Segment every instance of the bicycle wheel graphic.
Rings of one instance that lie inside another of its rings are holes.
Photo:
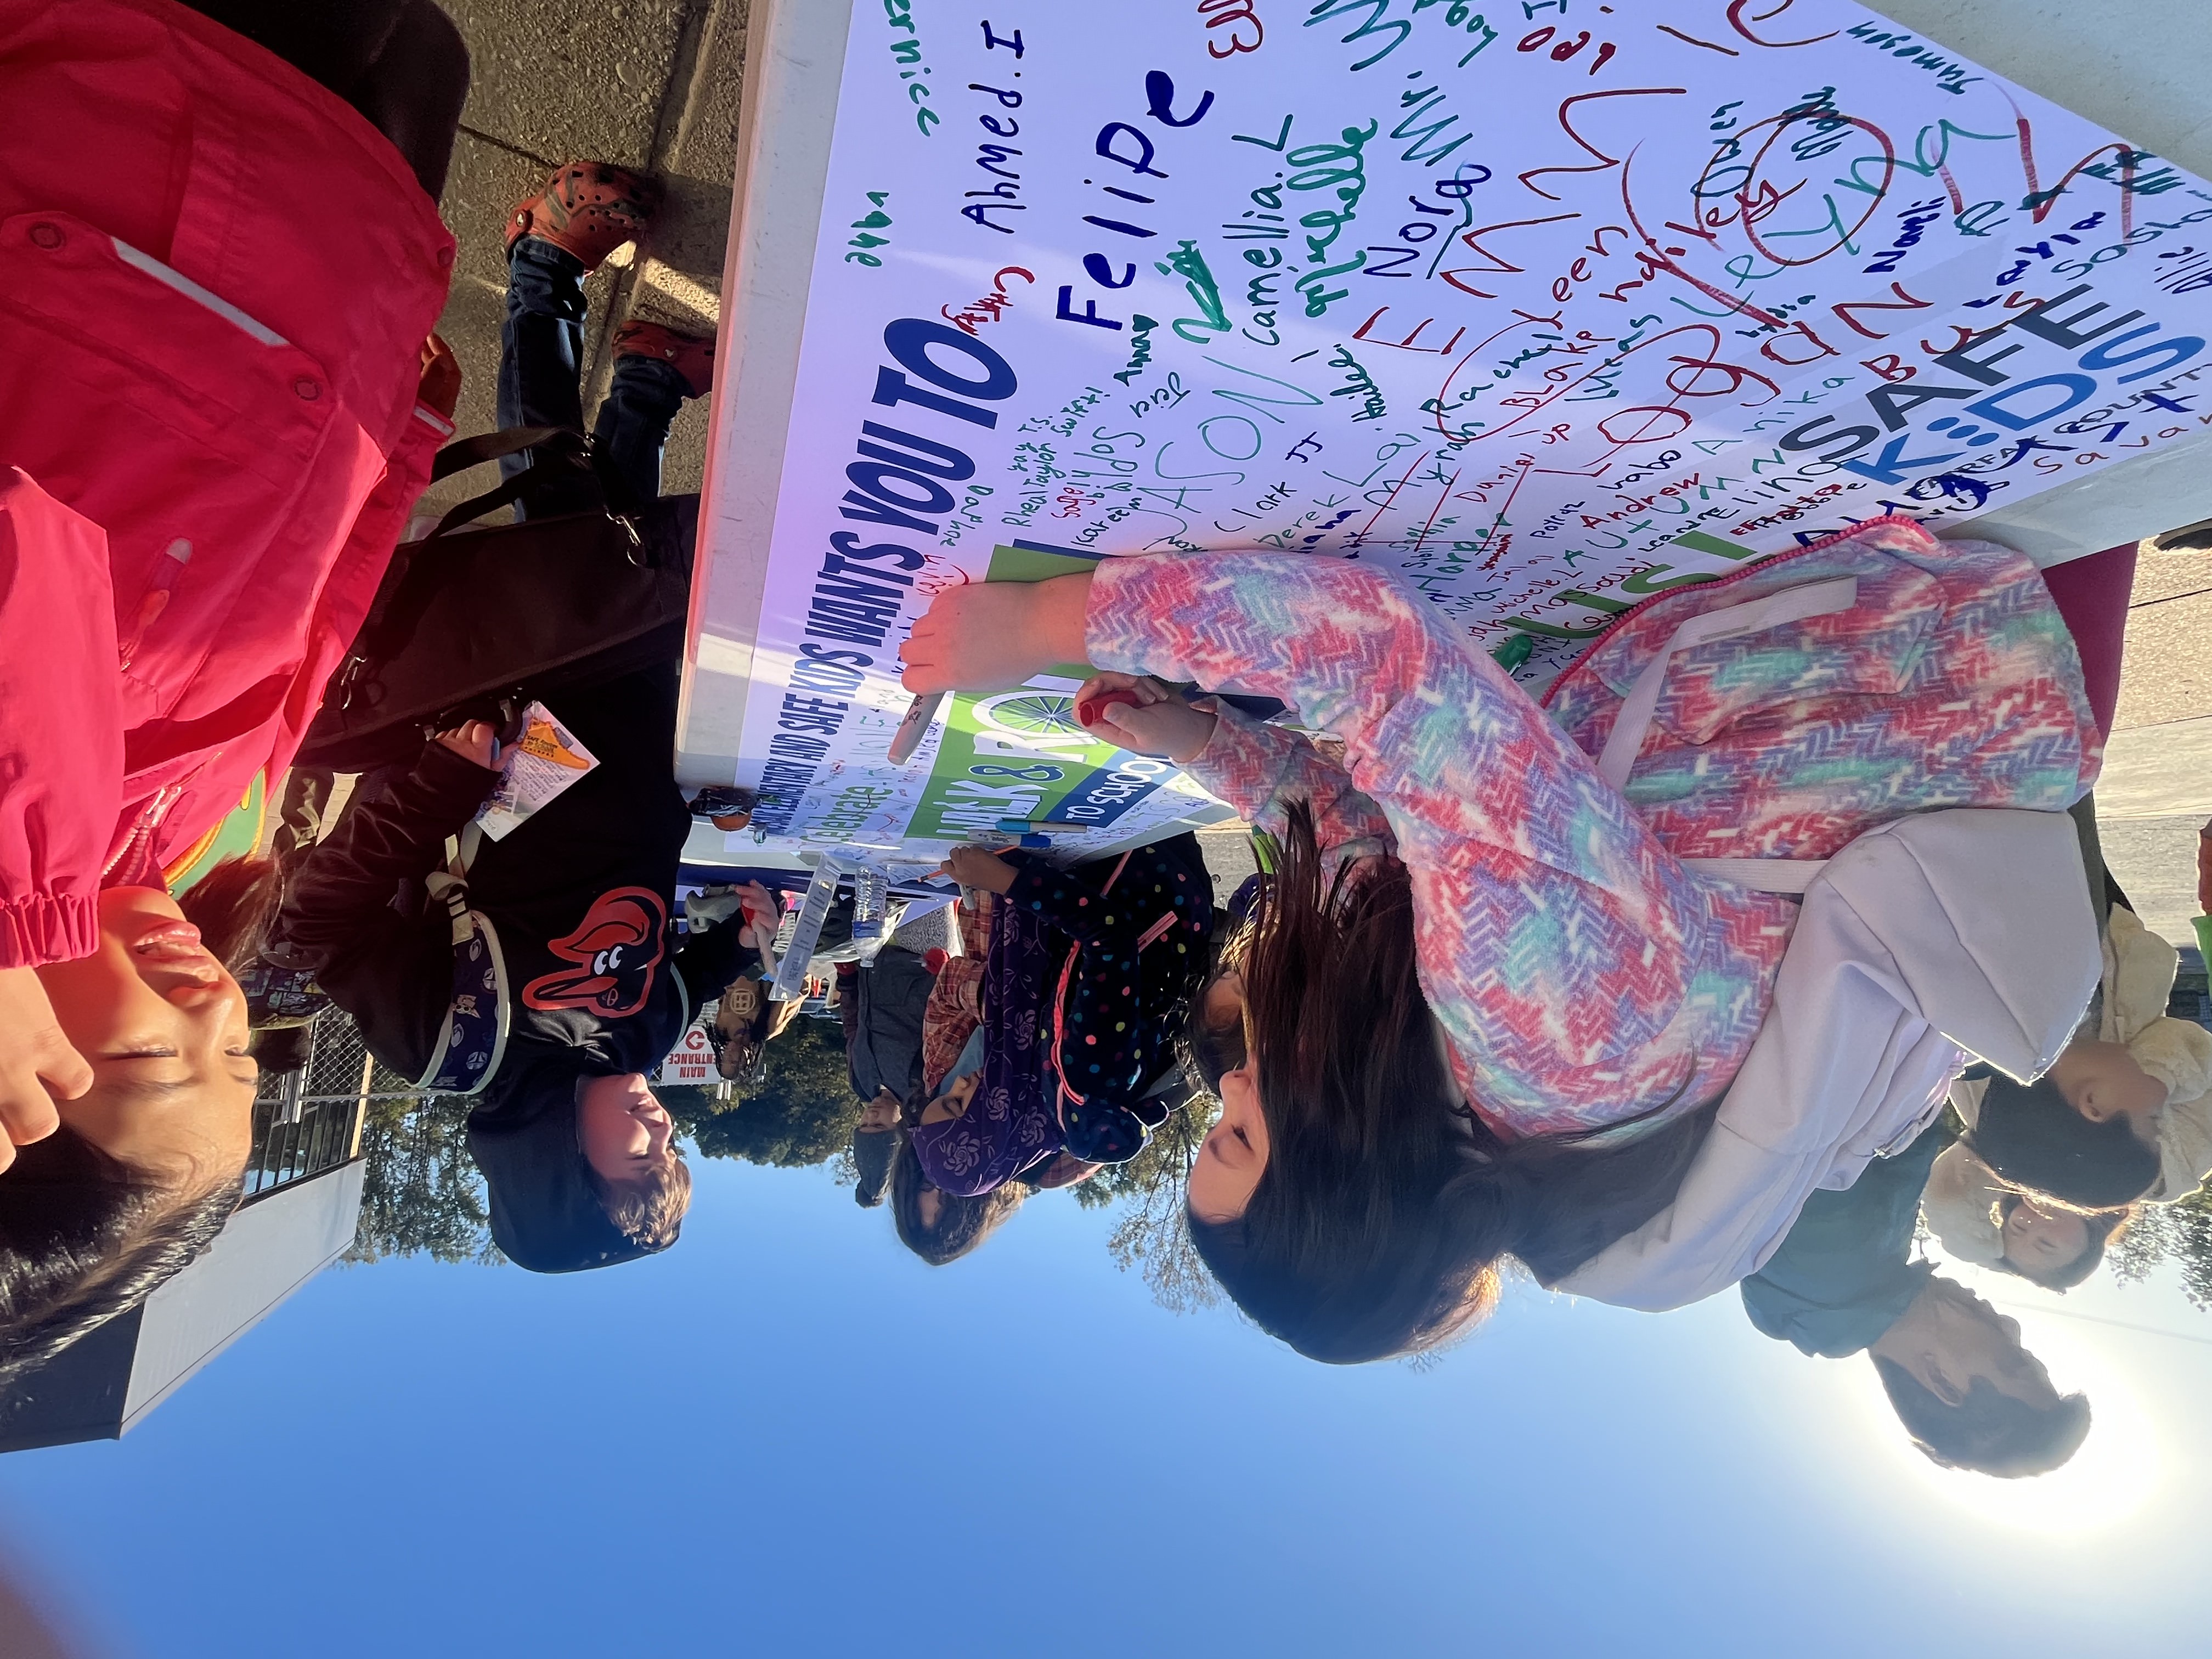
[[[977,705],[977,714],[986,721],[1002,731],[1025,736],[1086,735],[1077,720],[1074,697],[1064,694],[1026,692],[1012,696],[992,699]]]

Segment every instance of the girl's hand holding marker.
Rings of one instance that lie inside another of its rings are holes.
[[[927,718],[916,721],[923,699],[951,690],[988,691],[1012,688],[1060,664],[1085,659],[1085,615],[1093,578],[1080,574],[1034,583],[970,583],[939,592],[902,647],[903,685],[919,696],[908,720],[915,726],[907,752],[917,743]],[[1214,716],[1191,708],[1159,679],[1103,672],[1088,679],[1078,695],[1077,720],[1094,736],[1133,751],[1188,761],[1204,749],[1214,729]]]
[[[1196,758],[1212,739],[1217,723],[1215,715],[1187,703],[1177,691],[1158,678],[1103,672],[1086,681],[1077,695],[1077,720],[1087,732],[1101,740],[1139,754],[1164,757],[1182,764]]]

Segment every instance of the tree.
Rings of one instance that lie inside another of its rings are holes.
[[[491,1242],[483,1186],[466,1149],[465,1121],[470,1102],[453,1097],[410,1097],[371,1100],[368,1104],[362,1143],[365,1165],[362,1209],[354,1242],[343,1258],[349,1262],[372,1262],[391,1256],[427,1255],[442,1262],[501,1263],[505,1259]]]
[[[1122,1164],[1109,1166],[1072,1190],[1079,1203],[1094,1208],[1119,1205],[1124,1209],[1107,1242],[1109,1252],[1121,1271],[1138,1270],[1158,1304],[1176,1313],[1188,1312],[1218,1304],[1221,1293],[1193,1244],[1187,1225],[1185,1200],[1188,1176],[1203,1139],[1220,1112],[1218,1103],[1204,1095],[1170,1115],[1151,1136],[1137,1157]]]
[[[708,1090],[678,1086],[657,1091],[669,1113],[702,1156],[734,1158],[777,1167],[811,1167],[828,1162],[847,1148],[862,1106],[851,1091],[841,1030],[830,1021],[802,1018],[768,1045],[765,1077],[760,1088],[743,1100],[724,1102]]]
[[[2111,1248],[2108,1259],[2115,1279],[2122,1284],[2142,1282],[2161,1263],[2171,1261],[2176,1267],[2184,1294],[2198,1309],[2212,1312],[2212,1192],[2202,1189],[2175,1204],[2145,1206],[2130,1231]]]
[[[366,1093],[359,1152],[363,1162],[362,1206],[355,1237],[343,1259],[349,1262],[372,1262],[389,1257],[426,1254],[441,1261],[494,1264],[505,1260],[491,1242],[483,1185],[466,1147],[465,1122],[471,1102],[461,1098],[422,1096],[404,1079],[371,1058],[357,1026],[342,1010],[331,1007],[313,1021],[295,1087],[302,1101],[347,1105]],[[270,1075],[264,1079],[263,1099],[283,1098],[287,1081]]]
[[[425,1255],[442,1262],[501,1263],[506,1260],[491,1240],[485,1188],[467,1149],[465,1123],[471,1102],[460,1097],[418,1096],[380,1066],[374,1067],[362,1130],[363,1199],[355,1240],[343,1260],[371,1263],[389,1257]],[[860,1107],[850,1092],[840,1032],[827,1022],[803,1018],[769,1046],[765,1085],[750,1100],[726,1103],[703,1090],[672,1086],[657,1091],[702,1154],[790,1167],[821,1164],[845,1151]],[[331,1011],[317,1032],[316,1088],[359,1088],[365,1054],[350,1022]]]

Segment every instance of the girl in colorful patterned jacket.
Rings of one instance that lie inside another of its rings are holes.
[[[1910,1140],[1966,1056],[1917,1002],[1911,963],[1855,975],[1844,957],[1881,955],[1843,890],[1849,872],[1913,865],[1916,836],[1868,835],[1909,815],[1956,841],[1959,818],[2002,819],[2031,876],[2081,890],[2035,895],[2052,919],[2048,982],[1975,1005],[2008,1064],[2032,1076],[2056,1054],[2095,979],[2095,934],[2067,808],[2087,789],[2102,748],[2069,634],[2033,566],[2002,546],[1937,543],[1911,520],[1883,520],[1714,583],[1674,590],[1624,616],[1553,688],[1549,716],[1426,605],[1364,565],[1299,555],[1224,553],[1105,560],[1095,573],[1034,584],[970,584],[940,593],[905,647],[910,690],[1000,689],[1062,661],[1088,659],[1137,700],[1102,714],[1097,735],[1172,757],[1284,848],[1243,950],[1242,986],[1210,990],[1247,1038],[1188,1190],[1194,1240],[1248,1316],[1312,1358],[1349,1363],[1435,1346],[1492,1307],[1504,1255],[1557,1283],[1674,1203],[1769,1019],[1794,931],[1820,916],[1793,1013],[1819,1020],[1838,997],[1847,1043],[1808,1079],[1769,1054],[1808,1116],[1746,1154],[1758,1182],[1723,1209],[1773,1209],[1726,1273],[1752,1271],[1815,1184],[1846,1185],[1867,1157]],[[1146,691],[1139,675],[1280,697],[1346,744],[1347,769],[1329,765],[1297,733]],[[1873,977],[1887,1000],[1873,1036],[1852,988]]]

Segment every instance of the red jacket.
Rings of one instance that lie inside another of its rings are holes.
[[[67,959],[93,949],[100,887],[150,882],[237,805],[256,773],[282,771],[367,608],[447,423],[416,404],[420,348],[444,303],[453,241],[398,152],[349,105],[243,38],[165,0],[0,0],[0,967]]]

